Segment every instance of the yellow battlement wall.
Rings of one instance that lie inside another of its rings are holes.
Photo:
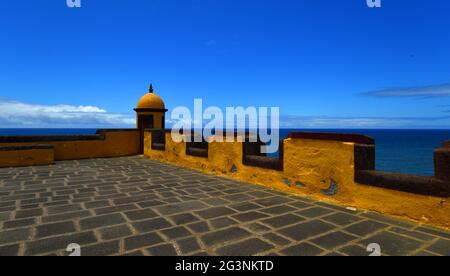
[[[175,143],[171,137],[171,133],[165,133],[165,149],[152,149],[152,135],[156,135],[154,131],[146,131],[144,135],[144,155],[148,158],[202,171],[203,172],[264,186],[301,195],[306,195],[316,199],[355,208],[379,212],[445,228],[450,229],[450,204],[447,197],[423,195],[383,188],[359,184],[355,182],[355,178],[357,163],[355,159],[355,149],[359,144],[355,142],[297,138],[290,138],[283,141],[283,166],[281,170],[264,168],[243,164],[244,143],[237,142],[225,143],[211,142],[207,149],[208,154],[202,157],[187,155],[187,143]]]
[[[56,136],[0,137],[0,167],[10,167],[51,164],[55,161],[110,157],[127,156],[140,154],[140,131],[137,129],[124,130],[100,130],[94,135],[78,135]]]

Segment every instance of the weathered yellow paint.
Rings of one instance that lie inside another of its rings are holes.
[[[285,139],[284,144],[284,172],[242,165],[242,143],[218,143],[214,142],[209,145],[209,158],[186,156],[186,143],[175,143],[171,138],[170,133],[166,133],[166,151],[150,150],[151,132],[146,132],[144,136],[144,154],[149,158],[181,166],[195,169],[200,171],[241,181],[260,185],[279,190],[286,191],[300,195],[306,195],[318,200],[334,203],[363,210],[374,211],[444,228],[450,230],[450,204],[449,199],[418,195],[358,184],[354,182],[354,144],[334,141],[298,139]],[[339,184],[339,192],[334,196],[323,195],[322,190],[329,188],[331,177]],[[237,168],[237,172],[232,172],[233,165]],[[304,185],[297,186],[295,182],[300,182]],[[289,179],[290,185],[285,183]]]
[[[65,160],[72,160],[94,158],[114,157],[136,155],[140,153],[140,133],[137,129],[136,131],[118,131],[106,132],[105,140],[74,141],[69,141],[55,142],[47,141],[28,143],[0,143],[0,146],[26,146],[40,144],[48,144],[54,146],[54,158],[56,161]],[[5,152],[0,152],[0,157],[1,159]]]
[[[54,154],[53,149],[28,149],[26,150],[4,151],[0,151],[0,168],[11,167],[33,166],[38,165],[48,165],[54,163]]]

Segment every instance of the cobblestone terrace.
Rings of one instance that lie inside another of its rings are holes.
[[[368,255],[367,244],[379,243],[384,255],[450,255],[450,233],[371,213],[353,212],[341,207],[326,204],[244,183],[240,183],[160,163],[137,156],[133,157],[60,162],[52,166],[5,169],[0,169],[0,255],[67,255],[65,249],[69,243],[79,243],[82,255],[314,255]]]

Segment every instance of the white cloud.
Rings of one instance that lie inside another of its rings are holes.
[[[388,88],[380,90],[363,93],[363,95],[375,97],[422,97],[426,98],[443,97],[450,97],[450,83],[446,83],[444,84],[432,85],[424,86],[410,87]]]
[[[135,119],[132,115],[128,115],[115,113],[110,113],[105,110],[95,106],[50,105],[37,105],[8,100],[4,100],[0,99],[0,127],[5,128],[19,128],[28,127],[33,128],[42,127],[55,128],[53,127],[71,128],[73,127],[80,128],[115,127],[131,127],[135,125]]]
[[[420,129],[441,128],[448,128],[450,125],[450,116],[434,117],[324,117],[283,116],[282,115],[280,125],[281,128],[337,128],[335,129],[344,128],[385,128],[412,129],[416,128]]]

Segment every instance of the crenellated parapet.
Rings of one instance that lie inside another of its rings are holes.
[[[113,157],[135,155],[140,153],[140,148],[141,144],[140,137],[140,131],[137,129],[99,129],[96,134],[90,135],[58,135],[36,136],[0,136],[0,167],[13,167],[37,165],[47,165],[62,160],[73,160],[95,158]]]
[[[179,143],[173,142],[170,131],[146,130],[144,137],[144,154],[149,158],[245,182],[262,185],[276,189],[309,196],[322,200],[362,209],[371,210],[412,219],[450,228],[450,205],[446,202],[450,194],[450,184],[447,177],[449,172],[448,146],[435,151],[436,167],[436,177],[428,177],[380,172],[375,170],[375,141],[369,137],[361,135],[312,133],[301,132],[290,134],[288,138],[280,141],[280,153],[278,157],[266,156],[260,152],[260,143],[239,142]]]

